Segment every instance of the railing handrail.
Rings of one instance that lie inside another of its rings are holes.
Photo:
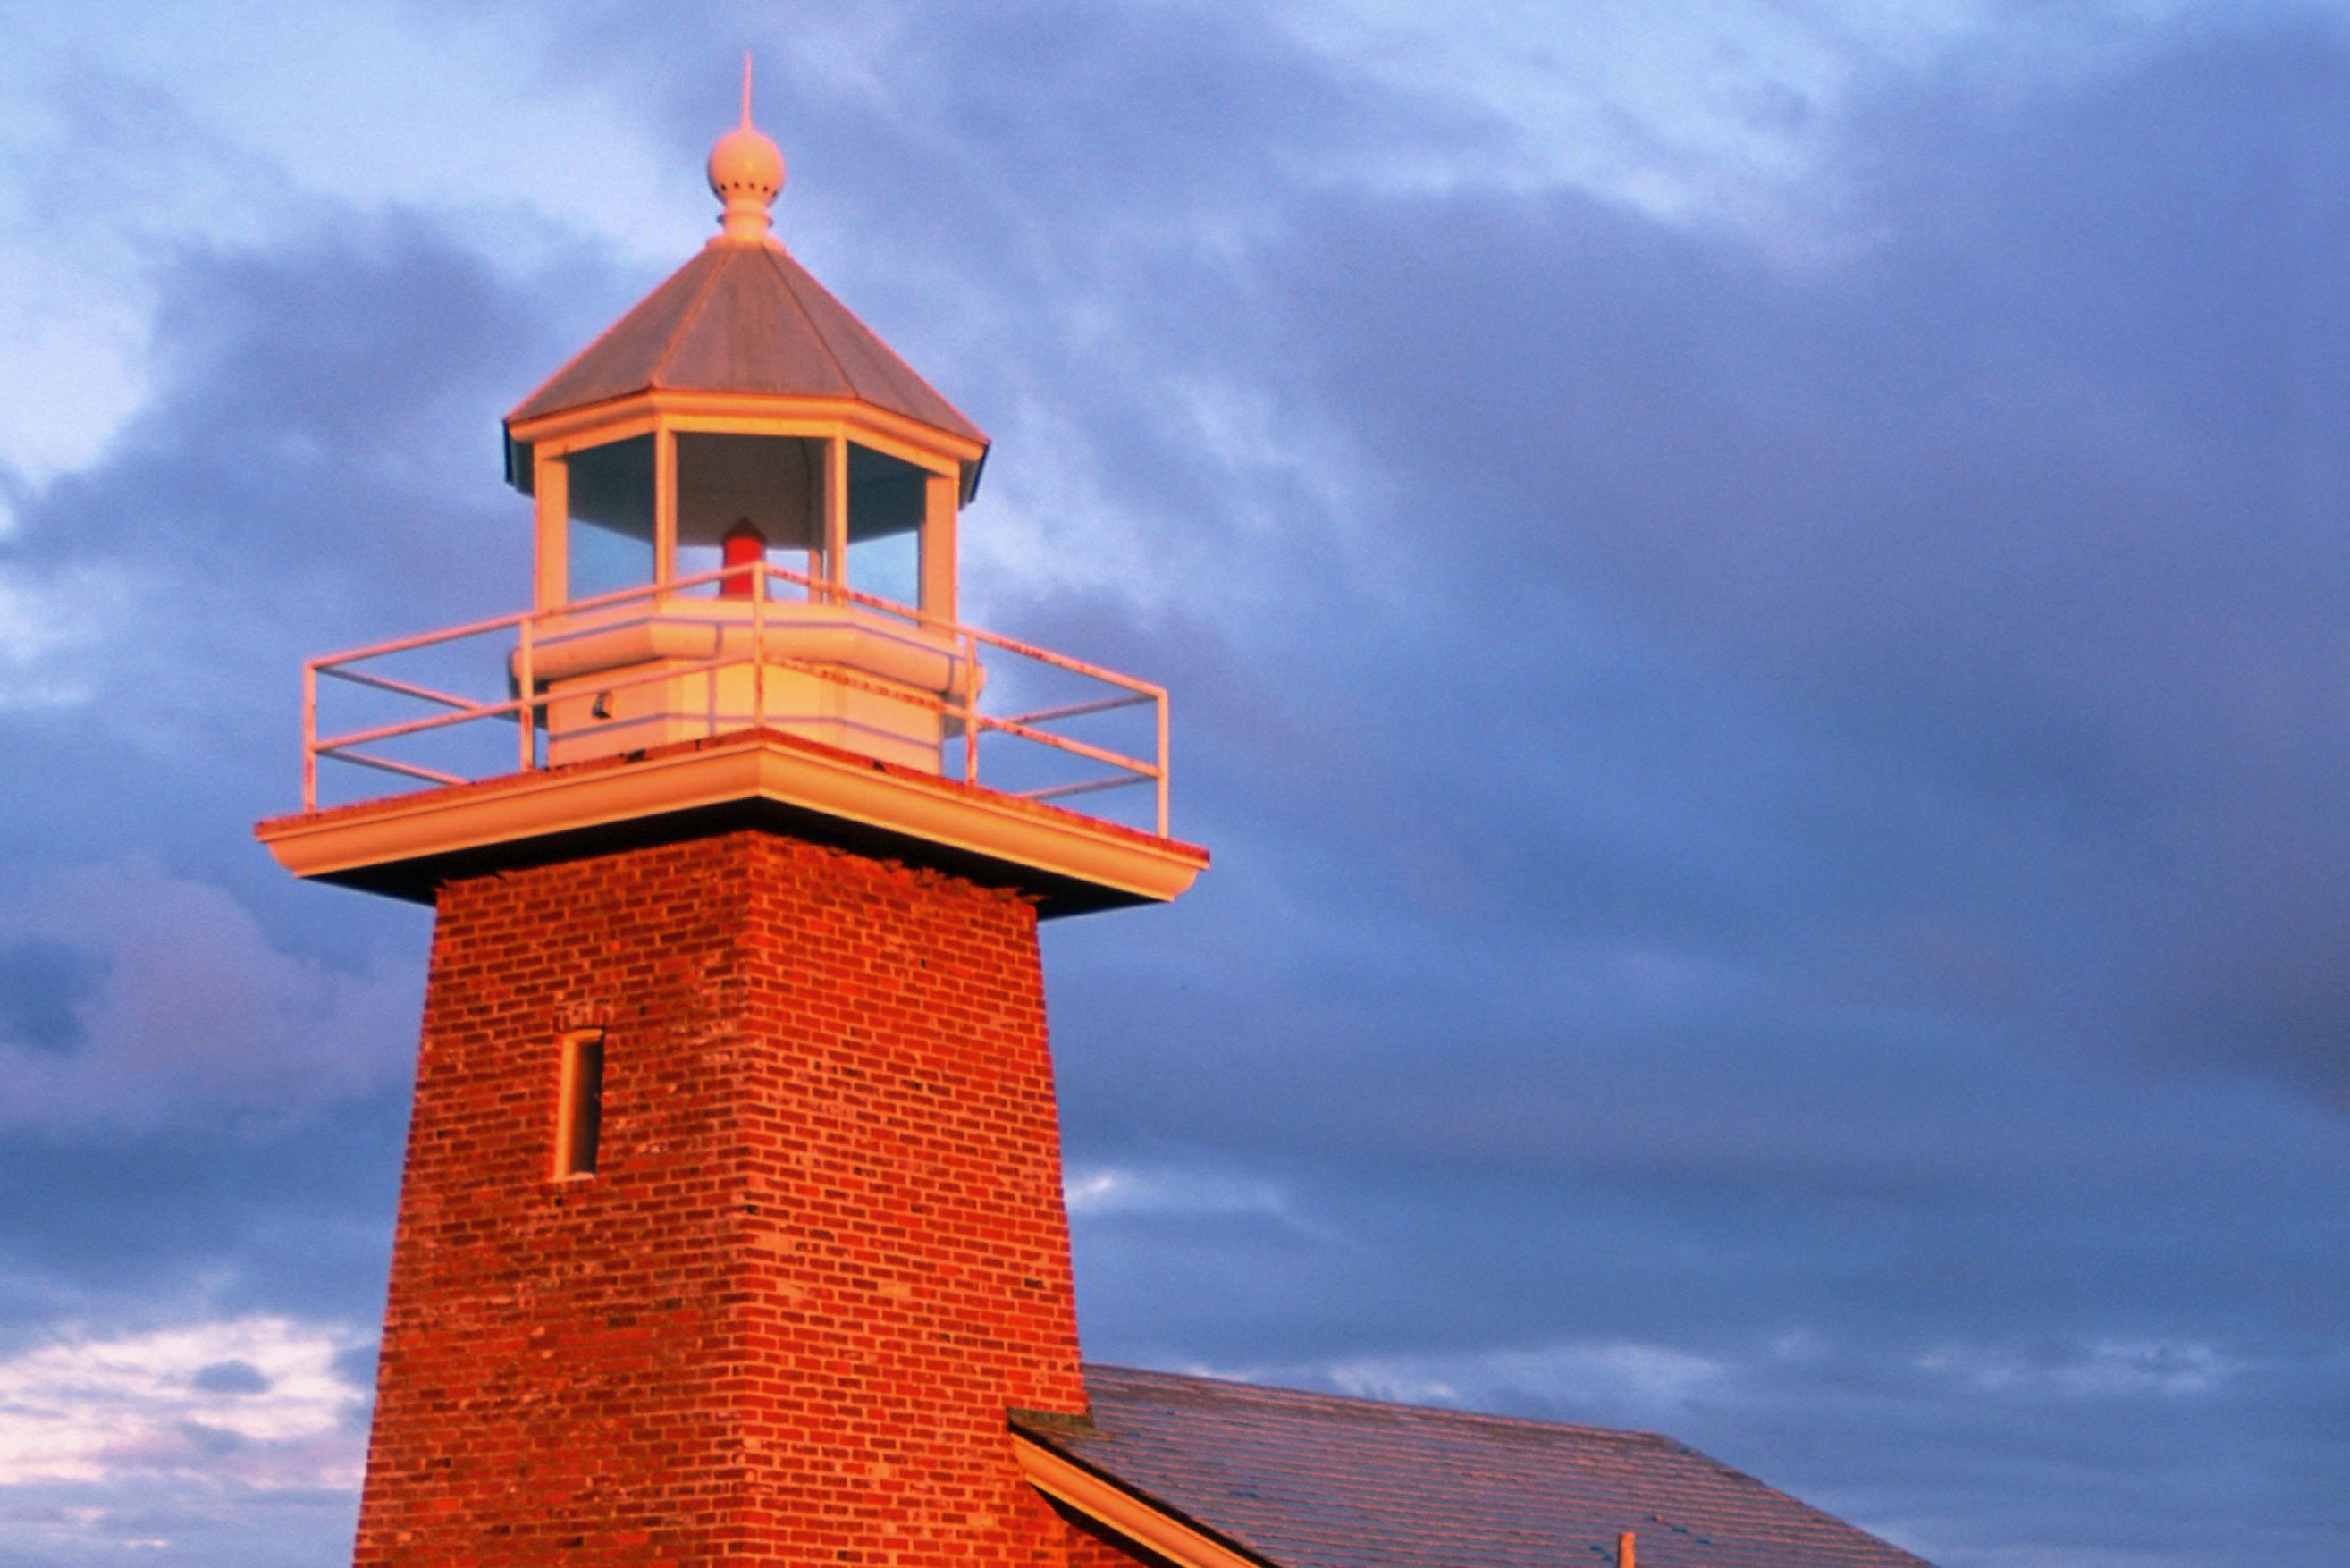
[[[483,635],[529,621],[544,621],[643,599],[657,603],[688,589],[748,575],[754,579],[753,601],[774,598],[763,591],[766,578],[776,578],[811,589],[817,597],[866,606],[920,625],[930,626],[1149,697],[1164,697],[1163,687],[908,605],[769,563],[753,563],[721,567],[665,582],[634,586],[557,606],[525,610],[316,658],[307,662],[324,672],[335,666]]]
[[[754,561],[384,641],[305,660],[303,675],[303,810],[317,810],[317,762],[323,757],[440,784],[466,782],[457,775],[358,749],[483,720],[512,719],[519,724],[519,764],[525,773],[542,766],[536,738],[551,697],[541,691],[538,672],[548,647],[565,640],[566,622],[642,602],[656,616],[667,602],[704,586],[748,583],[748,649],[730,655],[729,620],[712,621],[715,635],[708,658],[688,661],[664,659],[657,670],[597,680],[596,690],[608,693],[746,666],[752,668],[754,723],[765,716],[765,671],[770,666],[886,696],[961,722],[966,782],[977,783],[980,736],[990,731],[1115,769],[1116,774],[1014,792],[1039,801],[1148,781],[1157,785],[1157,832],[1168,833],[1167,692],[1158,685],[832,581],[769,563]],[[868,628],[955,659],[951,687],[945,695],[874,680],[819,660],[769,653],[770,606],[781,602],[769,591],[770,580],[802,587],[812,603],[861,607],[899,622]],[[478,701],[352,666],[509,631],[516,643],[503,663],[515,695],[503,701]],[[1051,706],[1005,717],[979,711],[978,649],[983,646],[1112,687],[1124,694]],[[321,675],[448,710],[331,735],[318,733],[318,685]],[[1039,725],[1145,704],[1157,709],[1156,759],[1149,761],[1044,730]],[[952,644],[951,651],[902,635],[925,632]],[[712,603],[743,602],[731,593]],[[605,628],[577,628],[585,636]]]

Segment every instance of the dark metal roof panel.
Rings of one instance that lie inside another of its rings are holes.
[[[1170,1374],[1088,1366],[1093,1430],[1024,1425],[1025,1435],[1284,1568],[1609,1568],[1620,1532],[1634,1532],[1640,1568],[1929,1568],[1922,1560],[1667,1438],[1642,1433],[1565,1426],[1262,1387]]]
[[[705,247],[510,413],[509,423],[651,389],[850,398],[983,444],[986,437],[778,245],[719,242]]]

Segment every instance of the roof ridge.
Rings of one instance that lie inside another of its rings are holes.
[[[648,294],[617,317],[586,345],[564,360],[515,406],[517,410],[526,409],[611,338],[654,297],[694,265],[707,258],[707,248],[672,270]]]
[[[853,395],[862,395],[857,380],[840,358],[821,326],[800,296],[793,275],[795,271],[813,283],[815,277],[779,244],[770,247],[767,259],[793,305],[840,380]],[[784,266],[778,258],[790,259],[790,267]]]
[[[840,398],[875,407],[984,449],[986,436],[777,242],[757,245],[764,260],[742,253],[754,247],[720,240],[706,245],[547,378],[506,416],[510,425],[651,390],[697,391],[772,398]]]
[[[656,387],[686,332],[696,321],[704,300],[730,258],[721,255],[698,283],[691,298],[686,302],[664,343],[651,358],[647,384]],[[707,255],[719,249],[718,243],[705,244],[703,254]]]
[[[1721,1462],[1667,1435],[1643,1429],[1544,1420],[1491,1412],[1435,1406],[1248,1381],[1239,1378],[1087,1362],[1082,1370],[1089,1376],[1094,1371],[1212,1386],[1263,1397],[1392,1411],[1410,1416],[1451,1421],[1638,1439],[1700,1457],[1717,1465]]]
[[[879,334],[826,286],[816,275],[778,244],[776,248],[791,261],[792,268],[843,317],[937,403],[942,410],[973,431],[968,417],[923,373],[889,344]],[[800,297],[796,285],[779,268],[796,306],[808,318],[827,353],[847,379],[855,383]]]
[[[798,274],[816,286],[816,292],[829,299],[838,308],[841,315],[846,315],[866,337],[869,337],[890,358],[895,360],[907,376],[911,376],[917,385],[938,400],[938,404],[966,423],[971,423],[971,417],[962,411],[944,393],[938,390],[938,384],[913,368],[915,364],[889,346],[888,341],[870,327],[865,324],[865,318],[847,306],[839,296],[825,286],[825,280],[802,265]],[[799,265],[799,261],[792,261],[792,265]]]

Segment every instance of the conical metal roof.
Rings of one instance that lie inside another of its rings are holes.
[[[853,399],[983,444],[988,439],[775,242],[721,238],[711,243],[506,416],[509,424],[653,389]]]

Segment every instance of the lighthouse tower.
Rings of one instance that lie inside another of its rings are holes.
[[[722,232],[507,417],[507,481],[529,499],[535,569],[515,614],[313,659],[305,670],[304,809],[256,830],[296,876],[433,904],[436,919],[358,1545],[359,1564],[1066,1563],[1087,1548],[1020,1475],[1007,1426],[1085,1417],[1036,932],[1039,919],[1175,898],[1207,859],[1169,835],[1165,692],[1148,683],[964,625],[956,607],[958,528],[988,449],[985,437],[807,274],[770,232],[784,161],[749,119],[711,155]]]

